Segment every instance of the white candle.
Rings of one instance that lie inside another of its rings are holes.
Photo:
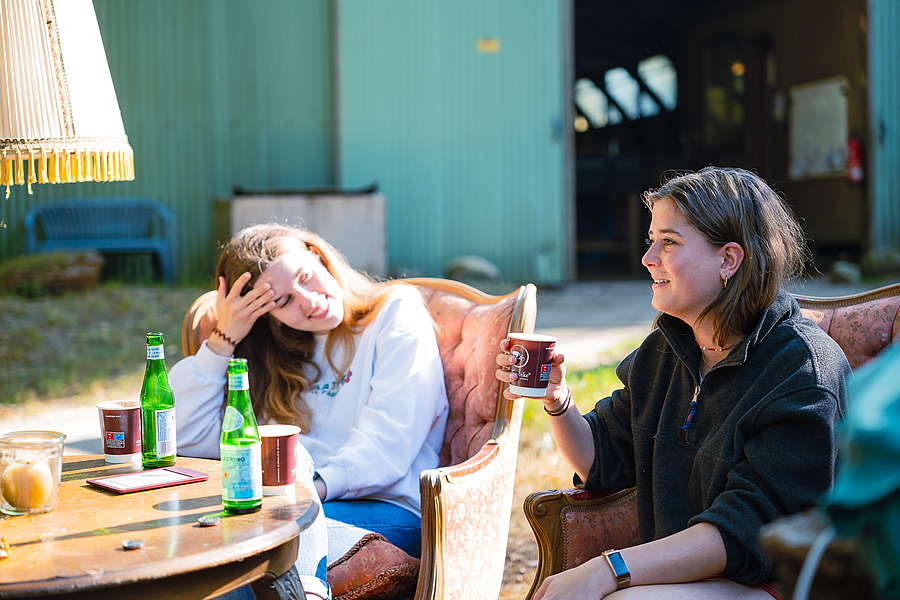
[[[53,488],[53,477],[48,463],[41,460],[23,460],[12,463],[5,469],[0,477],[0,487],[6,500],[19,510],[27,510],[41,507],[49,501]]]

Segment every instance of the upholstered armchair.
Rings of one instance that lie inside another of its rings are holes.
[[[328,578],[336,599],[413,597],[417,600],[483,599],[494,600],[499,596],[506,554],[523,401],[507,401],[503,396],[504,388],[494,376],[499,343],[510,332],[532,332],[536,315],[536,288],[530,283],[505,296],[491,296],[462,283],[443,279],[417,278],[404,280],[419,289],[436,324],[437,339],[443,363],[450,410],[439,468],[422,472],[420,479],[422,518],[422,559],[413,559],[378,536],[366,539],[342,558],[330,561]],[[196,300],[185,316],[182,334],[184,355],[194,354],[215,325],[215,292],[208,292]]]
[[[627,547],[639,543],[635,489],[589,492],[575,488],[566,490],[546,490],[531,493],[524,502],[524,511],[538,543],[539,560],[533,584],[527,596],[530,600],[545,578],[583,563],[607,549]],[[859,294],[844,297],[824,298],[795,295],[804,315],[815,322],[841,346],[852,369],[865,364],[900,336],[900,283]]]

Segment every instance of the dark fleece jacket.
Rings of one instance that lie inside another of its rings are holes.
[[[681,320],[661,314],[657,327],[635,351],[625,358],[616,371],[625,388],[600,401],[585,417],[593,430],[596,459],[585,483],[585,489],[637,487],[641,541],[646,542],[673,534],[701,521],[715,524],[721,532],[727,552],[727,563],[722,576],[751,585],[772,576],[773,566],[761,548],[758,535],[763,524],[813,506],[832,486],[836,454],[834,426],[844,413],[845,379],[851,370],[840,347],[813,322],[802,317],[797,301],[783,291],[761,318],[757,327],[700,381],[700,352],[690,328]]]

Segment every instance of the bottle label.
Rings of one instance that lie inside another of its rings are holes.
[[[236,446],[223,444],[220,445],[220,456],[222,471],[223,490],[222,495],[224,500],[243,501],[258,499],[262,499],[261,442],[256,442],[249,445]]]
[[[147,346],[147,360],[157,360],[165,358],[164,349],[164,345],[158,346]]]
[[[173,456],[176,454],[175,408],[160,410],[155,411],[156,431],[156,453],[158,457]]]
[[[231,432],[240,429],[244,423],[243,415],[235,408],[229,405],[226,408],[223,420],[223,424],[222,426],[223,432]]]
[[[236,374],[228,373],[228,390],[249,390],[249,382],[248,373],[238,373]]]

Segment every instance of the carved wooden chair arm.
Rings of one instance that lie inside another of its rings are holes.
[[[525,600],[530,600],[543,581],[549,576],[579,565],[599,555],[603,550],[616,549],[636,545],[639,541],[636,498],[636,488],[613,491],[586,491],[576,488],[565,490],[546,490],[534,492],[527,497],[524,503],[525,515],[534,532],[538,544],[539,560],[534,581]]]

